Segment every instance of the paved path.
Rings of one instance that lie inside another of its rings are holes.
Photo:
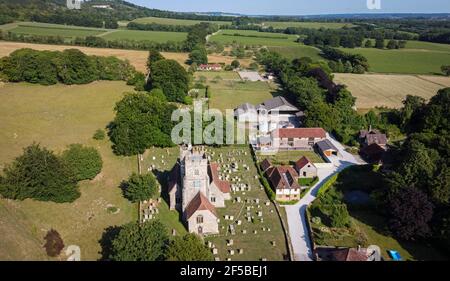
[[[326,180],[336,173],[349,166],[354,165],[361,164],[355,157],[346,151],[342,145],[327,134],[327,138],[338,148],[340,155],[339,157],[336,156],[330,157],[332,164],[329,168],[320,168],[318,171],[319,182],[309,190],[309,191],[297,204],[285,206],[288,220],[289,232],[294,253],[294,259],[297,261],[311,261],[313,257],[312,252],[312,248],[306,225],[306,217],[305,215],[306,209],[316,198],[317,192]]]

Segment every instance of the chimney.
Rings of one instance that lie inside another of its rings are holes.
[[[360,252],[361,248],[361,245],[358,245],[357,247],[357,251]]]

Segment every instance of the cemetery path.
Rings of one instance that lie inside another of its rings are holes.
[[[316,199],[317,193],[321,186],[333,175],[351,165],[365,164],[351,154],[345,151],[344,146],[327,134],[327,137],[339,151],[339,156],[333,156],[328,159],[332,163],[327,167],[319,167],[318,172],[319,182],[309,190],[297,204],[285,206],[288,220],[289,232],[294,253],[293,254],[295,261],[312,261],[313,257],[311,241],[306,219],[306,208]]]

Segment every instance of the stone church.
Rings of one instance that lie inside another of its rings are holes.
[[[169,175],[169,184],[168,188],[170,209],[181,211],[183,220],[187,227],[189,232],[196,233],[200,235],[216,234],[219,233],[218,220],[216,209],[225,207],[225,200],[231,199],[230,190],[230,183],[221,179],[218,172],[219,167],[217,163],[213,163],[208,160],[202,147],[188,147],[182,146],[180,149],[180,157]]]

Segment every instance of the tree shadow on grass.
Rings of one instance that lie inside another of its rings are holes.
[[[167,171],[155,170],[153,172],[154,174],[161,186],[161,196],[162,200],[164,200],[169,207],[170,205],[169,193],[168,188],[168,182],[171,171]],[[178,218],[180,222],[183,222],[182,214],[183,213],[178,211]]]
[[[110,261],[111,254],[113,253],[112,245],[112,241],[117,237],[121,229],[121,227],[117,226],[109,226],[111,227],[106,228],[102,235],[101,239],[99,241],[100,247],[101,245],[101,251],[99,252],[101,255],[101,259],[100,257],[99,261]]]

